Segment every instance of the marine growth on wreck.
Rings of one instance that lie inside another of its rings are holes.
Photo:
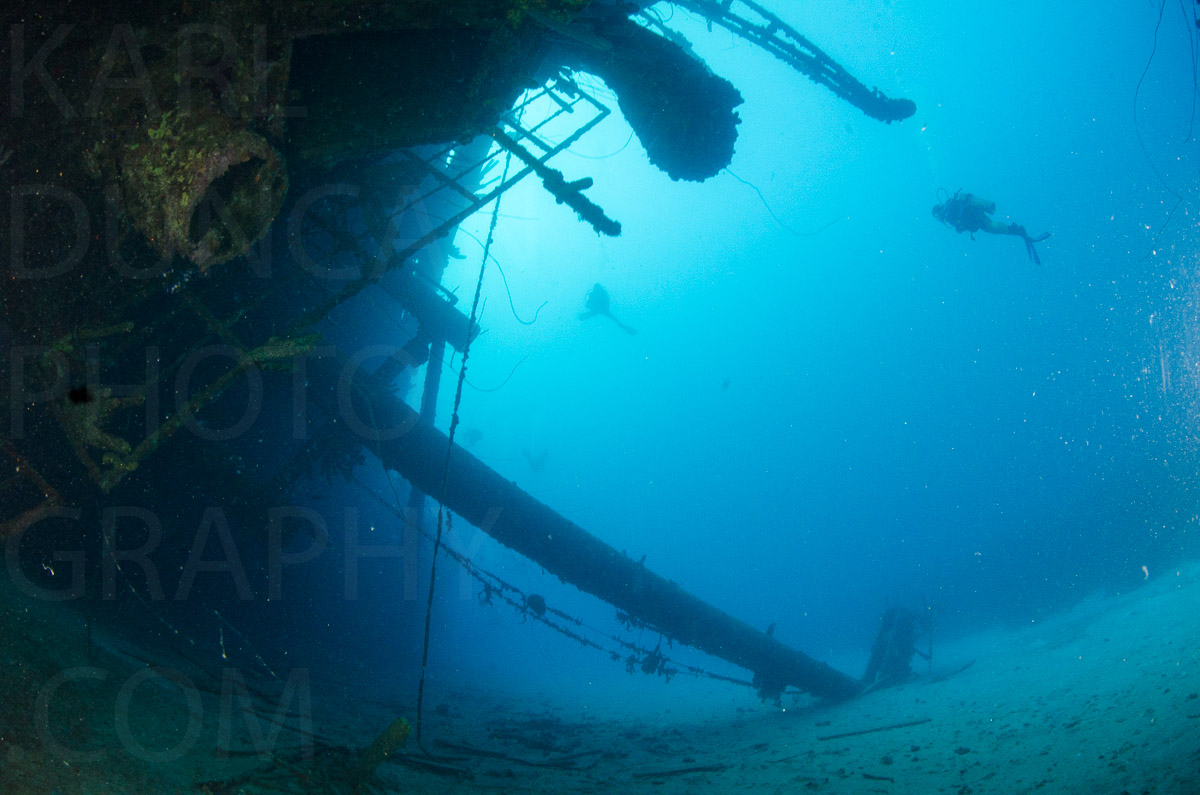
[[[436,677],[455,666],[436,650],[463,607],[507,610],[518,656],[530,630],[574,643],[615,668],[666,682],[679,676],[746,693],[751,704],[837,705],[907,680],[914,653],[933,663],[933,613],[896,610],[866,631],[870,674],[860,678],[718,596],[709,579],[685,578],[687,558],[649,557],[610,536],[612,524],[637,523],[637,509],[615,495],[605,515],[537,482],[561,455],[533,437],[494,448],[505,424],[476,424],[464,406],[464,392],[495,393],[520,374],[520,358],[503,378],[475,381],[496,312],[532,327],[548,304],[519,310],[511,287],[521,259],[508,242],[532,196],[552,198],[554,216],[538,219],[537,246],[587,233],[599,252],[616,239],[650,247],[656,230],[611,208],[622,193],[695,197],[737,185],[766,222],[803,240],[840,222],[799,234],[777,217],[761,185],[737,176],[738,145],[771,109],[753,103],[762,92],[705,62],[714,37],[788,78],[788,93],[821,96],[822,113],[881,148],[919,122],[882,48],[838,46],[848,66],[803,32],[801,9],[753,2],[576,0],[308,0],[287,4],[183,0],[88,7],[57,0],[0,12],[11,90],[0,139],[0,181],[10,192],[3,236],[2,310],[0,532],[8,560],[0,632],[8,648],[0,678],[0,778],[19,791],[108,791],[295,792],[474,791],[476,778],[509,768],[581,772],[610,752],[570,744],[562,724],[489,722],[491,739],[520,743],[497,751],[463,739],[463,717]],[[614,263],[569,307],[554,303],[547,314],[599,334],[615,330],[650,363],[662,322],[643,316]],[[550,425],[565,412],[621,411],[631,390],[651,394],[660,377],[648,368],[641,384],[604,378],[602,366],[558,355],[558,339],[537,348],[566,382],[597,376],[577,403],[526,407]],[[714,307],[688,379],[725,356],[789,378],[786,364],[758,359],[722,307]],[[631,415],[624,457],[596,467],[634,491],[633,462],[654,458],[662,425]],[[593,175],[593,165],[630,147],[655,169],[654,181],[627,185]],[[740,471],[770,470],[707,430],[729,458],[730,498],[754,492]],[[721,772],[729,766],[673,758],[646,781]],[[587,148],[604,129],[627,129],[627,145],[599,156]],[[677,290],[691,263],[663,266],[662,291]],[[319,627],[341,631],[344,645],[311,641]],[[805,193],[822,219],[821,173]],[[737,394],[738,379],[719,373],[715,394]],[[585,607],[563,599],[559,586],[590,597]],[[506,292],[487,289],[497,269]],[[733,583],[756,573],[730,568]]]

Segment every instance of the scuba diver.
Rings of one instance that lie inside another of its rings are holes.
[[[605,316],[612,320],[619,327],[630,335],[637,335],[637,330],[624,324],[615,318],[610,309],[610,300],[606,289],[600,284],[596,282],[587,295],[585,303],[585,311],[578,316],[582,320],[597,316]]]
[[[990,215],[996,211],[996,203],[969,193],[963,194],[961,189],[932,208],[932,215],[944,224],[953,228],[959,233],[968,232],[974,241],[974,232],[981,231],[1018,236],[1023,238],[1029,259],[1038,265],[1042,264],[1033,244],[1049,238],[1050,232],[1036,237],[1031,237],[1023,226],[1015,223],[1005,224],[993,219]]]

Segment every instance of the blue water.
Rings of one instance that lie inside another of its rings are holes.
[[[866,653],[878,614],[889,604],[929,605],[943,634],[1036,621],[1095,591],[1129,591],[1195,549],[1196,386],[1191,231],[1195,224],[1194,27],[1168,2],[1155,45],[1156,5],[1015,4],[819,3],[774,8],[868,85],[917,102],[916,116],[890,126],[872,120],[757,48],[677,11],[670,20],[745,97],[732,171],[702,183],[673,182],[652,166],[618,113],[554,163],[570,177],[592,176],[589,196],[625,226],[621,238],[600,238],[530,179],[503,196],[492,254],[504,269],[517,313],[534,325],[517,322],[494,263],[484,273],[485,332],[471,349],[460,427],[479,431],[471,451],[576,523],[712,603],[813,655]],[[586,667],[596,654],[547,641],[510,610],[478,607],[452,569],[438,595],[450,603],[433,641],[452,658],[499,657],[534,680],[548,668]],[[1034,267],[1017,238],[957,234],[930,217],[938,191],[961,188],[994,199],[998,218],[1052,233]],[[484,564],[569,612],[610,616],[611,612],[463,527]],[[478,275],[481,246],[459,233],[462,253],[445,280],[468,302]],[[631,337],[603,319],[579,320],[585,295],[595,281],[608,287],[616,317],[640,331]],[[490,218],[485,211],[463,227],[482,241]],[[447,425],[454,390],[443,388],[438,424]],[[546,454],[546,468],[533,473],[521,451]]]
[[[660,12],[744,98],[736,152],[728,170],[702,183],[673,181],[652,165],[599,79],[577,78],[615,113],[551,163],[570,179],[594,178],[586,195],[624,225],[620,238],[601,238],[531,177],[502,195],[481,294],[483,332],[471,347],[455,440],[472,454],[587,531],[726,612],[856,677],[865,664],[880,613],[897,603],[931,616],[937,642],[995,627],[1029,625],[1097,593],[1130,592],[1197,552],[1195,498],[1200,329],[1193,276],[1195,29],[1190,7],[1158,6],[1142,2],[1098,13],[1090,6],[1020,2],[1006,7],[898,2],[776,4],[770,6],[866,84],[917,103],[915,116],[889,125],[875,121],[753,45],[666,6]],[[282,601],[221,605],[253,643],[229,643],[235,660],[254,671],[251,652],[280,669],[311,665],[324,672],[358,671],[387,686],[408,712],[419,673],[432,544],[402,554],[397,520],[353,484],[317,479],[294,496],[329,521],[331,547],[313,563],[286,568]],[[570,700],[600,676],[623,683],[625,663],[574,642],[498,601],[482,605],[480,584],[442,556],[432,612],[427,704],[440,703],[463,681],[489,688],[544,689]],[[612,608],[558,580],[462,520],[444,521],[446,544],[482,568],[596,629],[586,636],[626,657],[611,635],[654,650],[658,633],[621,628]],[[960,188],[996,201],[998,219],[1051,233],[1035,266],[1017,237],[957,234],[931,217],[933,203]],[[494,205],[464,223],[444,282],[470,310]],[[378,296],[358,302],[325,331],[327,344],[396,343],[394,319]],[[390,504],[406,502],[408,487],[367,455],[355,476]],[[580,319],[587,293],[598,282],[609,291],[614,315],[639,333],[630,336],[605,318]],[[346,535],[390,548],[382,558],[360,557],[354,587],[346,584]],[[749,671],[663,643],[672,660],[744,680]],[[460,356],[443,371],[436,425],[449,429]],[[403,397],[418,406],[424,371],[417,371]],[[195,611],[198,624],[212,623],[207,595]],[[661,682],[685,699],[688,684]]]

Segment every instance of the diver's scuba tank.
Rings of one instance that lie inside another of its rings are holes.
[[[995,213],[997,206],[995,202],[991,200],[984,199],[973,194],[968,194],[969,201],[975,206],[979,208],[985,213],[989,215]]]

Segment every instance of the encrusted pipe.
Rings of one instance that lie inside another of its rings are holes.
[[[354,437],[387,467],[467,521],[562,580],[605,601],[665,637],[751,670],[765,694],[779,693],[789,684],[816,696],[836,701],[853,698],[864,690],[861,682],[784,644],[711,605],[595,537],[539,501],[457,445],[453,446],[446,470],[448,439],[385,388],[366,378],[350,389],[353,415],[371,418],[379,430],[379,438]],[[311,364],[311,383],[338,383],[346,374],[346,361],[330,357]]]

